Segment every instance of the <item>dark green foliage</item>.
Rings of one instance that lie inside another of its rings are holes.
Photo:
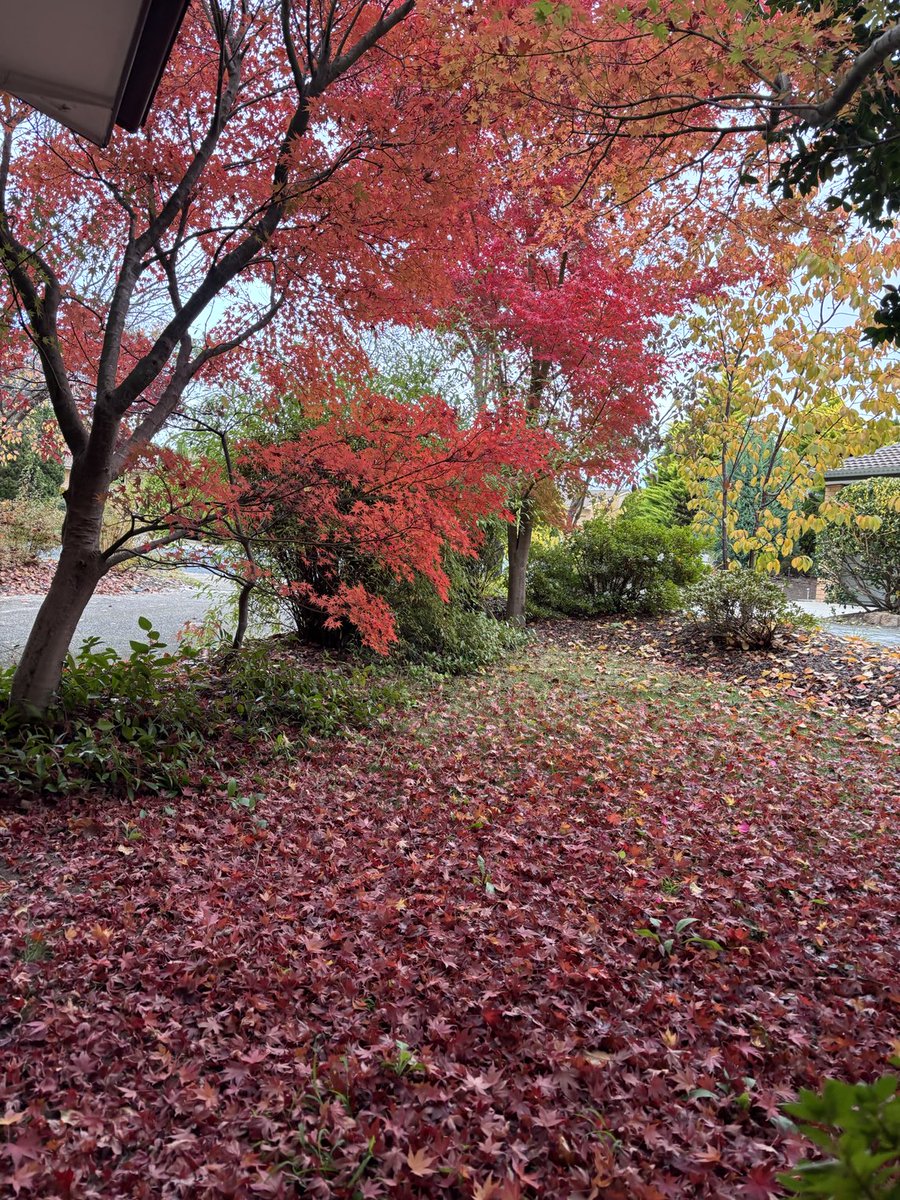
[[[675,525],[687,527],[692,524],[692,514],[689,507],[690,490],[674,458],[669,455],[661,460],[655,473],[644,486],[629,494],[623,506],[624,515],[629,518],[644,518],[669,526]]]
[[[23,445],[11,461],[0,465],[0,500],[14,500],[19,498],[59,500],[64,473],[62,466],[58,462],[44,460],[30,447]]]
[[[829,1079],[821,1092],[802,1090],[796,1102],[785,1106],[785,1111],[800,1123],[799,1130],[825,1153],[818,1161],[801,1162],[791,1171],[780,1176],[780,1181],[792,1194],[839,1200],[898,1200],[900,1190],[900,1077],[886,1074],[872,1084],[852,1084]]]
[[[132,654],[126,661],[91,638],[65,666],[59,699],[45,717],[31,720],[7,708],[13,669],[0,673],[0,792],[6,795],[63,794],[102,785],[112,793],[177,793],[193,775],[217,771],[211,744],[224,734],[245,744],[263,738],[280,738],[287,746],[310,735],[329,736],[350,725],[364,725],[387,706],[405,701],[405,691],[395,682],[374,677],[371,669],[310,671],[299,669],[288,644],[255,643],[237,655],[206,659],[188,648],[170,654],[147,619],[140,618],[146,641],[132,641]]]
[[[31,720],[6,707],[14,670],[3,671],[0,680],[0,789],[15,794],[68,792],[99,784],[132,795],[139,791],[163,792],[175,790],[186,781],[189,765],[203,750],[203,739],[199,731],[201,711],[190,678],[192,659],[169,654],[146,618],[141,618],[147,641],[132,643],[132,656],[124,661],[111,648],[99,649],[97,638],[87,640],[76,657],[68,656],[58,701],[45,717]]]
[[[504,654],[522,647],[527,639],[523,631],[488,614],[482,609],[464,607],[457,599],[446,605],[431,591],[429,595],[425,586],[410,590],[408,601],[404,600],[397,611],[398,627],[401,637],[399,653],[407,662],[444,674],[461,675],[486,667],[499,660]]]
[[[896,137],[886,136],[896,130],[900,116],[900,102],[893,89],[880,87],[876,85],[861,89],[856,106],[823,129],[794,136],[791,152],[775,182],[785,196],[806,195],[823,186],[830,189],[829,207],[853,210],[875,229],[883,229],[891,224],[900,206],[900,149]]]
[[[712,572],[686,592],[685,603],[693,630],[724,647],[745,650],[765,650],[771,648],[779,635],[795,625],[809,623],[805,615],[788,601],[780,584],[773,579],[745,569]]]
[[[479,558],[468,558],[453,554],[445,557],[445,566],[451,582],[450,601],[443,602],[429,583],[423,580],[413,584],[388,583],[383,593],[395,613],[400,641],[397,654],[408,663],[444,674],[461,675],[487,667],[509,652],[521,648],[527,639],[523,631],[491,616],[487,610],[491,585],[498,578],[502,562],[502,543],[498,551],[496,531],[489,530]]]
[[[546,549],[534,548],[529,568],[528,601],[531,616],[561,615],[587,617],[615,614],[658,614],[678,607],[681,588],[694,582],[702,576],[701,540],[687,528],[668,528],[652,520],[623,517],[611,520],[602,517],[588,522],[568,538]]]
[[[858,605],[868,610],[900,612],[900,479],[875,478],[848,485],[839,494],[840,501],[851,506],[855,514],[864,519],[864,528],[853,521],[845,525],[830,523],[818,536],[818,574],[826,582],[826,595],[829,601]],[[878,529],[868,528],[874,518],[880,522]]]
[[[377,675],[371,666],[345,667],[329,663],[322,671],[298,670],[290,642],[262,641],[246,645],[238,655],[227,657],[220,670],[212,675],[209,686],[216,693],[212,725],[226,722],[237,736],[244,738],[276,736],[286,730],[293,739],[310,735],[333,736],[348,726],[364,726],[387,707],[406,702],[407,694],[401,683]]]
[[[371,593],[384,599],[394,615],[398,640],[391,657],[444,674],[464,674],[488,666],[510,651],[522,647],[524,635],[488,614],[491,593],[502,578],[504,525],[498,521],[488,523],[479,555],[475,557],[446,553],[442,564],[450,580],[450,599],[443,601],[431,583],[422,576],[414,581],[399,580],[364,558],[345,555],[339,566],[345,583],[362,584]],[[329,647],[360,648],[359,633],[347,622],[336,630],[325,628],[325,613],[299,599],[283,600],[302,639]],[[315,587],[315,562],[301,556],[292,542],[276,548],[272,556],[285,580],[301,578]]]

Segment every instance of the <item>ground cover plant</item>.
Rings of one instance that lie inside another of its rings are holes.
[[[236,654],[214,647],[206,654],[192,644],[169,648],[146,617],[138,618],[142,640],[133,639],[127,659],[92,638],[67,659],[59,695],[48,712],[39,718],[27,717],[6,706],[13,670],[0,671],[0,796],[31,798],[80,793],[100,786],[108,795],[170,795],[197,779],[205,785],[233,763],[242,764],[254,743],[268,741],[287,757],[310,736],[332,735],[349,726],[365,723],[386,708],[406,702],[404,684],[390,671],[375,672],[363,662],[314,655],[290,638],[253,643]]]
[[[313,739],[305,755],[288,759],[262,744],[233,776],[189,784],[177,801],[116,801],[97,791],[29,811],[8,807],[0,818],[0,979],[5,993],[0,1028],[3,1187],[18,1196],[104,1197],[459,1197],[762,1198],[786,1194],[777,1176],[812,1151],[781,1107],[830,1075],[865,1083],[886,1072],[898,1033],[897,747],[842,712],[635,653],[601,650],[582,623],[490,673],[422,689],[407,714],[333,740]]]

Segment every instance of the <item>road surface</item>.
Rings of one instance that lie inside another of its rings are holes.
[[[130,652],[130,640],[143,640],[144,636],[138,625],[138,617],[147,616],[168,646],[176,646],[178,630],[188,621],[201,622],[212,608],[227,598],[230,585],[214,579],[200,584],[163,592],[132,592],[116,595],[95,595],[89,603],[77,629],[73,644],[77,648],[87,637],[98,636],[103,644],[111,646],[124,655]],[[0,596],[0,666],[7,666],[16,661],[26,640],[42,598],[37,596]]]
[[[854,615],[861,616],[859,609],[813,600],[794,600],[796,606],[818,619],[827,632],[844,637],[858,637],[873,643],[893,647],[900,647],[900,627],[882,627],[868,624],[861,620],[854,621]]]

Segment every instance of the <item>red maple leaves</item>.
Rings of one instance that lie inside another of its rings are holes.
[[[548,439],[526,428],[523,412],[506,406],[502,416],[482,411],[471,426],[463,426],[454,410],[439,398],[427,397],[417,404],[403,403],[386,396],[363,393],[326,412],[303,435],[269,445],[257,442],[242,446],[242,478],[236,498],[246,523],[263,539],[290,535],[299,549],[298,576],[288,581],[289,593],[322,609],[329,629],[348,621],[358,629],[367,645],[385,654],[396,637],[391,609],[361,580],[349,581],[340,569],[348,554],[408,582],[423,576],[446,601],[450,585],[441,559],[447,550],[474,555],[481,538],[478,520],[503,511],[506,491],[505,474],[530,464],[534,470],[546,454]]]
[[[800,1149],[779,1118],[779,1104],[826,1073],[866,1079],[881,1071],[895,1035],[897,956],[896,755],[805,709],[786,736],[784,702],[768,707],[682,674],[566,646],[543,662],[434,694],[369,734],[321,744],[291,765],[255,747],[252,765],[233,766],[242,789],[266,792],[253,814],[232,809],[225,786],[201,781],[168,808],[90,797],[2,817],[0,959],[6,999],[0,1019],[0,1170],[10,1192],[91,1200],[159,1196],[483,1197],[487,1200],[604,1196],[619,1200],[777,1196],[775,1175]],[[684,917],[720,950],[679,938],[669,954],[636,932],[654,918],[670,936]]]

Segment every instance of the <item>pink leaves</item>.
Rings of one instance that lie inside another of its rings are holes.
[[[586,472],[590,477],[628,469],[633,460],[635,432],[650,416],[663,359],[653,347],[659,314],[672,309],[672,295],[647,271],[637,270],[617,231],[609,241],[588,219],[581,234],[546,244],[540,233],[543,206],[535,195],[527,194],[517,202],[505,201],[496,212],[482,214],[488,237],[455,271],[462,321],[484,345],[475,370],[494,378],[489,387],[502,399],[516,398],[528,406],[535,424],[552,431],[561,448],[554,465],[555,474]]]

